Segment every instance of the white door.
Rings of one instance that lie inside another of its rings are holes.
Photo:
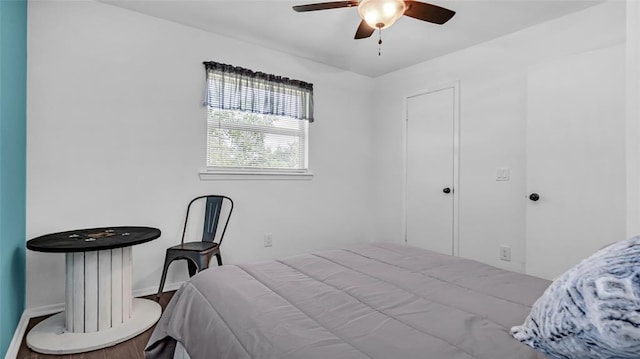
[[[457,92],[456,87],[449,87],[407,98],[407,142],[406,239],[408,244],[446,254],[454,255],[454,198],[455,194],[454,179],[454,170],[456,166],[454,153],[456,137],[455,135],[456,103]]]
[[[621,45],[610,48],[579,54],[529,69],[527,90],[527,198],[526,273],[551,280],[608,243],[625,239],[625,113],[624,50]]]

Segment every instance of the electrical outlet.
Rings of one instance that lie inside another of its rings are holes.
[[[500,246],[500,260],[510,262],[511,260],[511,247],[509,246]]]
[[[509,181],[510,179],[510,169],[508,168],[498,168],[497,170],[496,177],[496,181]]]
[[[264,236],[264,247],[272,247],[272,234],[270,233],[266,233]]]

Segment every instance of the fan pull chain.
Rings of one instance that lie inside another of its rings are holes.
[[[382,42],[381,35],[381,28],[378,28],[379,32],[379,40],[378,42],[379,48],[378,54],[380,57],[381,53],[381,46]]]

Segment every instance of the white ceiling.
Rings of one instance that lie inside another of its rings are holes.
[[[295,13],[291,7],[295,5],[329,1],[325,0],[237,0],[233,1],[215,0],[101,0],[113,5],[208,31],[309,59],[371,77],[375,77],[467,47],[601,3],[603,0],[498,0],[437,0],[429,2],[457,11],[456,15],[445,25],[437,25],[402,16],[392,27],[382,31],[382,55],[378,56],[378,33],[367,39],[357,40],[353,39],[360,20],[356,8],[345,8],[302,13]]]

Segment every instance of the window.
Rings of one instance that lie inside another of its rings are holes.
[[[206,62],[207,80],[205,105],[207,106],[207,137],[206,164],[208,170],[221,170],[255,172],[305,172],[308,168],[308,123],[313,121],[313,92],[312,85],[304,82],[212,62]]]
[[[226,110],[210,108],[208,112],[207,155],[207,167],[258,169],[291,170],[307,170],[307,142],[308,130],[307,121],[301,121],[292,117],[267,115],[233,110]]]

